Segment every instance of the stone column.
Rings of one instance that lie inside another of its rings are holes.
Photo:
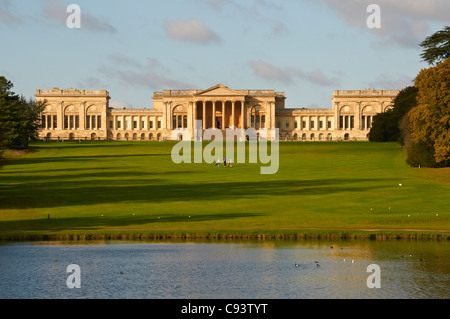
[[[202,113],[203,111],[202,117],[203,115],[202,122],[203,130],[207,129],[206,128],[206,105],[205,101],[202,101]]]
[[[59,101],[57,107],[57,128],[58,130],[62,130],[64,126],[63,125],[64,118],[63,115],[63,109],[64,103],[63,101]]]
[[[222,102],[222,128],[220,129],[224,130],[226,129],[225,118],[226,102],[222,101],[221,104]]]
[[[232,118],[231,125],[234,130],[235,126],[235,101],[230,102],[232,103]]]
[[[212,101],[212,127],[213,129],[216,128],[216,101]]]
[[[244,114],[245,110],[245,106],[244,108],[245,101],[241,101],[241,121],[240,119],[241,124],[241,128],[244,129],[245,129],[245,122],[244,124],[245,118]]]

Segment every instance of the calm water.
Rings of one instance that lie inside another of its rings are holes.
[[[379,299],[402,298],[448,298],[450,294],[450,246],[449,242],[419,241],[348,241],[328,243],[315,241],[293,242],[274,241],[270,242],[202,242],[164,243],[108,242],[84,244],[65,244],[53,242],[39,243],[16,243],[0,245],[0,299],[25,299],[43,298],[59,299],[68,298],[113,298],[128,299],[147,298],[182,299],[265,298],[273,299],[352,298],[375,298]],[[68,289],[66,282],[70,274],[66,271],[69,264],[78,264],[81,270],[81,289]],[[381,289],[369,289],[366,284],[369,274],[366,267],[371,264],[378,264],[381,270]]]

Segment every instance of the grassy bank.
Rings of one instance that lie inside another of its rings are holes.
[[[42,238],[61,240],[170,238],[257,238],[264,239],[339,238],[371,238],[447,239],[450,228],[450,169],[410,169],[405,163],[404,153],[396,143],[371,143],[355,142],[280,143],[280,165],[277,175],[260,175],[261,163],[234,163],[233,168],[216,167],[212,164],[173,164],[170,154],[174,143],[145,142],[34,143],[35,152],[10,155],[7,164],[0,169],[0,238],[7,240],[32,240]]]

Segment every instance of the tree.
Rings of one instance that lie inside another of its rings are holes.
[[[45,103],[29,100],[27,101],[24,97],[16,95],[15,93],[11,91],[13,84],[3,76],[0,76],[0,143],[3,148],[18,149],[26,149],[29,145],[29,140],[35,138],[40,125],[40,115],[44,109]]]
[[[407,149],[408,154],[413,150],[417,150],[427,153],[421,157],[429,159],[431,157],[436,161],[434,165],[429,160],[425,163],[420,161],[417,157],[412,158],[408,158],[409,165],[434,166],[450,166],[450,57],[438,64],[434,67],[422,70],[416,78],[415,85],[418,89],[417,99],[418,105],[409,112],[409,122],[410,138],[409,145]]]
[[[399,126],[401,120],[409,111],[409,110],[417,105],[416,98],[417,92],[417,88],[413,86],[402,89],[394,100],[392,109],[384,113],[380,113],[375,116],[369,135],[369,141],[380,142],[397,141],[403,144],[403,136]]]
[[[424,48],[421,56],[424,61],[431,65],[436,65],[450,57],[450,27],[446,26],[443,30],[439,31],[428,37],[419,45]]]

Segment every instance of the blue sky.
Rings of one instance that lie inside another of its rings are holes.
[[[427,36],[449,24],[450,0],[240,0],[176,0],[154,1],[134,0],[130,1],[108,0],[0,0],[0,35],[3,43],[1,51],[0,75],[5,76],[14,83],[14,92],[32,98],[36,89],[65,88],[92,89],[105,89],[110,92],[112,107],[151,108],[153,92],[168,89],[206,89],[220,82],[233,89],[272,89],[287,93],[286,108],[308,107],[331,108],[331,95],[333,91],[371,88],[380,89],[400,89],[410,85],[419,71],[429,66],[421,61],[419,43]],[[69,4],[78,4],[81,10],[81,29],[68,29],[66,22],[71,13],[66,11]],[[366,20],[372,13],[367,11],[368,4],[376,3],[381,11],[381,28],[369,29]]]

